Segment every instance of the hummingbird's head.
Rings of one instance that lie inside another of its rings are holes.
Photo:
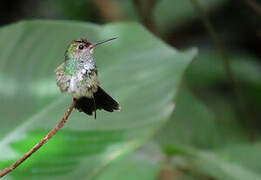
[[[100,44],[116,39],[117,38],[111,38],[106,40],[100,41],[93,43],[89,42],[86,38],[82,38],[74,40],[68,45],[68,47],[65,53],[65,56],[69,58],[76,58],[84,56],[91,56],[93,55],[93,51],[94,47]]]
[[[76,58],[81,56],[87,53],[90,54],[94,53],[93,52],[93,48],[90,47],[92,43],[90,42],[85,38],[82,38],[74,40],[68,45],[68,47],[65,53],[65,56],[69,58]]]

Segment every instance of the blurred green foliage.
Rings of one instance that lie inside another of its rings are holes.
[[[4,168],[12,163],[45,135],[62,116],[71,101],[70,97],[60,94],[56,86],[53,69],[62,62],[65,47],[71,40],[82,36],[94,41],[114,36],[119,36],[117,41],[96,49],[95,57],[100,73],[100,82],[120,103],[123,110],[119,113],[98,112],[98,117],[95,121],[81,113],[73,112],[67,125],[53,139],[13,172],[3,179],[94,179],[101,180],[120,179],[133,180],[140,179],[148,180],[153,179],[164,180],[177,179],[181,180],[230,179],[254,180],[261,179],[260,163],[261,95],[261,81],[260,16],[257,10],[261,5],[259,1],[197,0],[97,0],[93,1],[87,0],[65,0],[51,1],[16,0],[3,2],[0,23],[4,25],[15,21],[27,19],[52,19],[57,21],[26,21],[0,28],[0,99],[1,103],[0,114],[0,167]],[[232,81],[225,71],[224,58],[215,42],[211,40],[203,18],[209,18],[232,72]],[[198,2],[205,17],[196,10],[192,1]],[[198,54],[193,50],[179,51],[174,48],[186,49],[197,46]],[[133,22],[139,22],[148,29],[146,30]],[[84,22],[60,21],[56,20],[75,20]],[[95,25],[116,22],[106,25]]]
[[[119,113],[98,112],[97,120],[75,111],[72,115],[66,127],[51,141],[36,154],[34,158],[28,160],[9,176],[21,179],[70,179],[77,177],[82,179],[86,177],[90,178],[95,176],[109,163],[117,157],[125,154],[141,145],[159,129],[167,120],[173,109],[173,98],[177,92],[184,70],[196,54],[196,50],[192,49],[185,52],[180,52],[171,48],[156,38],[139,25],[132,23],[120,23],[101,26],[84,23],[49,21],[30,21],[19,23],[4,27],[0,31],[0,47],[5,53],[1,54],[1,77],[7,77],[0,82],[4,88],[0,88],[2,101],[9,102],[0,109],[2,123],[0,138],[0,148],[3,154],[0,155],[0,165],[2,169],[23,154],[46,134],[62,116],[64,112],[72,100],[71,97],[60,94],[55,84],[54,70],[63,60],[63,52],[68,43],[77,37],[86,36],[91,40],[112,37],[116,35],[120,37],[114,44],[97,48],[95,56],[100,72],[100,83],[120,102],[122,109]],[[17,48],[16,54],[8,50]],[[9,82],[8,86],[4,86],[6,78]],[[12,37],[13,41],[6,42]],[[17,106],[17,110],[12,109]],[[7,118],[9,123],[5,123]],[[160,85],[156,84],[161,81]]]

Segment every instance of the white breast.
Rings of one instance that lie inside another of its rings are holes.
[[[72,96],[77,99],[81,97],[92,97],[94,92],[96,92],[98,88],[98,83],[97,76],[95,72],[89,72],[91,74],[88,74],[88,71],[86,69],[82,69],[77,75],[72,77],[70,83],[69,90],[68,88],[68,93]]]

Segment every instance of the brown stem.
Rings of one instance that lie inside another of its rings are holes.
[[[60,122],[59,123],[59,124],[54,127],[43,139],[39,142],[29,151],[25,154],[18,160],[12,165],[10,167],[6,168],[2,171],[0,173],[0,178],[1,178],[13,170],[26,160],[28,158],[41,147],[54,135],[55,135],[58,130],[63,127],[75,106],[76,104],[76,102],[74,100],[73,102],[64,115],[64,116]]]

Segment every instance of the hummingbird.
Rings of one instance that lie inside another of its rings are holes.
[[[115,110],[120,110],[119,103],[115,100],[100,87],[98,79],[98,72],[94,60],[94,47],[109,41],[116,39],[117,38],[112,38],[92,43],[85,38],[78,38],[80,39],[73,40],[68,46],[65,52],[65,59],[63,63],[55,70],[56,75],[56,79],[57,85],[62,93],[66,93],[73,97],[73,99],[76,103],[75,107],[78,111],[86,113],[88,115],[92,115],[94,111],[94,118],[96,118],[96,110],[99,109],[99,110],[103,109],[109,112],[113,112]]]

